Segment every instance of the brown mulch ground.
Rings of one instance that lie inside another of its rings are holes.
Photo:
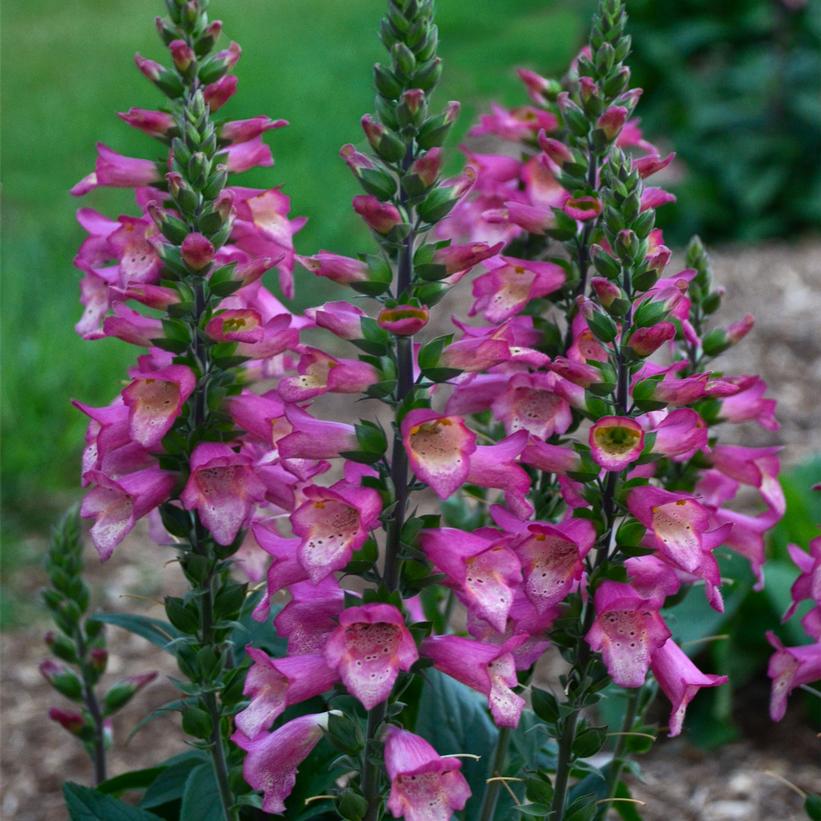
[[[727,288],[724,314],[727,323],[749,311],[757,315],[759,325],[745,342],[727,355],[727,370],[761,373],[780,402],[781,431],[773,435],[745,429],[743,439],[748,444],[784,444],[784,463],[795,464],[821,451],[821,427],[818,409],[821,385],[821,240],[807,240],[789,245],[770,245],[753,249],[726,249],[713,255],[717,277]],[[701,752],[682,740],[660,743],[642,763],[645,782],[632,784],[635,797],[647,803],[640,811],[648,821],[733,821],[783,821],[802,818],[800,798],[778,779],[778,775],[808,790],[821,791],[821,749],[815,734],[794,715],[774,728],[766,720],[766,693],[755,692],[742,701],[743,721],[749,737],[715,751]],[[34,600],[43,579],[40,570],[28,567],[14,579],[24,623],[32,624],[0,637],[2,656],[2,788],[0,816],[18,821],[39,821],[65,818],[59,787],[64,780],[88,781],[89,770],[84,755],[72,738],[46,718],[48,707],[61,701],[41,679],[36,667],[45,655],[41,635],[47,626]],[[139,611],[161,616],[159,600],[179,582],[175,564],[166,565],[169,554],[136,535],[103,568],[89,555],[90,574],[101,609]],[[130,728],[147,710],[175,697],[176,691],[162,678],[117,717],[110,766],[112,773],[147,766],[184,749],[175,717],[159,719],[122,747]],[[154,668],[173,675],[173,660],[142,640],[111,628],[109,633],[112,656],[109,679]],[[33,539],[29,552],[42,553],[43,543]]]

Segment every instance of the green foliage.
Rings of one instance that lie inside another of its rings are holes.
[[[696,231],[707,239],[753,240],[814,229],[821,218],[821,167],[810,159],[821,153],[821,100],[818,93],[818,79],[821,74],[821,6],[813,2],[792,4],[778,0],[728,0],[718,4],[704,0],[633,0],[630,5],[630,29],[634,44],[632,85],[645,88],[640,111],[647,135],[670,139],[685,169],[684,177],[671,187],[679,197],[678,203],[665,209],[665,236],[680,243]]]
[[[94,789],[82,786],[72,782],[67,782],[63,789],[65,800],[71,821],[160,821],[159,816],[124,803],[113,797],[100,792]]]

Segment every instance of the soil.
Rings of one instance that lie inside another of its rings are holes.
[[[818,419],[821,376],[821,240],[806,240],[786,245],[723,249],[712,256],[717,278],[727,289],[724,314],[728,323],[749,311],[757,316],[756,330],[741,345],[727,354],[727,371],[760,373],[769,383],[771,394],[779,400],[782,429],[774,435],[746,425],[734,439],[749,444],[783,444],[785,465],[795,464],[821,451],[821,426]],[[647,821],[734,821],[786,821],[803,817],[801,798],[783,778],[805,791],[821,792],[821,748],[815,734],[795,710],[778,726],[766,720],[766,682],[760,682],[740,698],[745,739],[705,753],[682,739],[660,743],[641,761],[642,781],[632,778],[633,797],[646,803],[638,809]],[[36,592],[43,582],[42,572],[28,567],[12,581],[24,605],[27,626],[0,637],[2,656],[2,788],[0,817],[20,821],[58,821],[66,817],[60,791],[63,780],[90,781],[90,766],[78,743],[46,717],[50,706],[63,702],[43,681],[36,667],[46,655],[41,635],[48,626],[36,603]],[[106,681],[155,668],[162,675],[115,718],[114,742],[109,761],[111,774],[147,766],[185,749],[175,716],[155,720],[126,744],[129,729],[149,710],[177,696],[166,676],[175,672],[174,660],[143,640],[113,628],[108,633],[112,656]],[[88,555],[89,578],[101,609],[134,611],[162,616],[160,599],[179,584],[177,569],[164,550],[152,545],[140,528],[104,567]],[[33,539],[28,549],[36,555],[44,550],[41,540]],[[449,309],[463,313],[462,305],[452,300]]]

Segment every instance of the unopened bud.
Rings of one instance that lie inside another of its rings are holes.
[[[419,332],[429,321],[429,312],[427,308],[413,305],[398,305],[391,308],[383,308],[377,318],[378,325],[385,330],[397,336],[411,336]]]
[[[174,39],[169,45],[169,49],[175,66],[180,73],[185,73],[194,61],[195,57],[194,53],[190,46],[183,40],[179,39]]]
[[[71,734],[79,737],[83,735],[86,723],[82,714],[76,712],[63,710],[64,709],[53,707],[48,710],[48,715],[51,720],[56,722]]]
[[[195,271],[201,271],[209,266],[213,260],[215,252],[214,246],[209,239],[200,233],[195,232],[188,235],[182,243],[181,248],[182,257],[188,267]]]
[[[74,701],[81,701],[83,693],[83,686],[80,678],[75,672],[64,666],[50,660],[46,660],[40,664],[39,669],[41,673],[51,686],[61,694]]]
[[[119,710],[133,698],[133,696],[154,680],[157,676],[157,672],[153,671],[149,673],[131,676],[116,682],[103,697],[103,714],[108,716]]]
[[[48,631],[44,636],[44,640],[47,645],[53,654],[62,660],[70,663],[74,663],[78,660],[74,643],[67,637],[61,633],[53,631]]]

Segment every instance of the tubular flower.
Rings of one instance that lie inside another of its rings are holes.
[[[325,657],[329,666],[338,672],[348,691],[359,699],[366,709],[370,709],[388,698],[400,669],[408,671],[419,656],[414,640],[407,628],[401,613],[394,606],[383,604],[368,604],[363,606],[347,608],[340,615],[338,628],[329,638],[325,648]]]
[[[596,590],[594,601],[596,617],[593,625],[585,637],[592,650],[601,652],[609,674],[617,685],[629,688],[642,687],[653,655],[672,635],[659,614],[660,602],[645,599],[630,585],[606,580]]]
[[[772,631],[768,631],[766,635],[769,642],[775,651],[769,660],[768,675],[772,681],[770,708],[770,715],[773,721],[780,721],[784,716],[789,695],[798,687],[821,679],[821,642],[793,647],[785,647]]]
[[[412,469],[419,479],[429,485],[439,498],[446,499],[456,491],[467,480],[470,469],[470,458],[476,449],[475,435],[470,431],[459,416],[441,416],[432,410],[418,409],[408,412],[402,423],[402,436]]]
[[[395,818],[404,818],[408,821],[447,821],[455,812],[463,809],[471,793],[466,780],[461,773],[461,763],[458,759],[441,757],[429,743],[419,736],[391,725],[387,731],[385,743],[385,766],[392,786],[387,806]]]
[[[626,417],[606,416],[596,421],[590,429],[589,440],[593,460],[606,470],[616,472],[624,470],[641,456],[644,446],[644,432],[639,424],[634,420]]]
[[[285,801],[295,786],[298,767],[308,757],[327,729],[329,712],[301,716],[290,721],[271,733],[262,733],[251,739],[238,729],[230,739],[246,753],[243,765],[243,777],[254,789],[263,791],[262,809],[267,813],[280,814],[285,812]]]

